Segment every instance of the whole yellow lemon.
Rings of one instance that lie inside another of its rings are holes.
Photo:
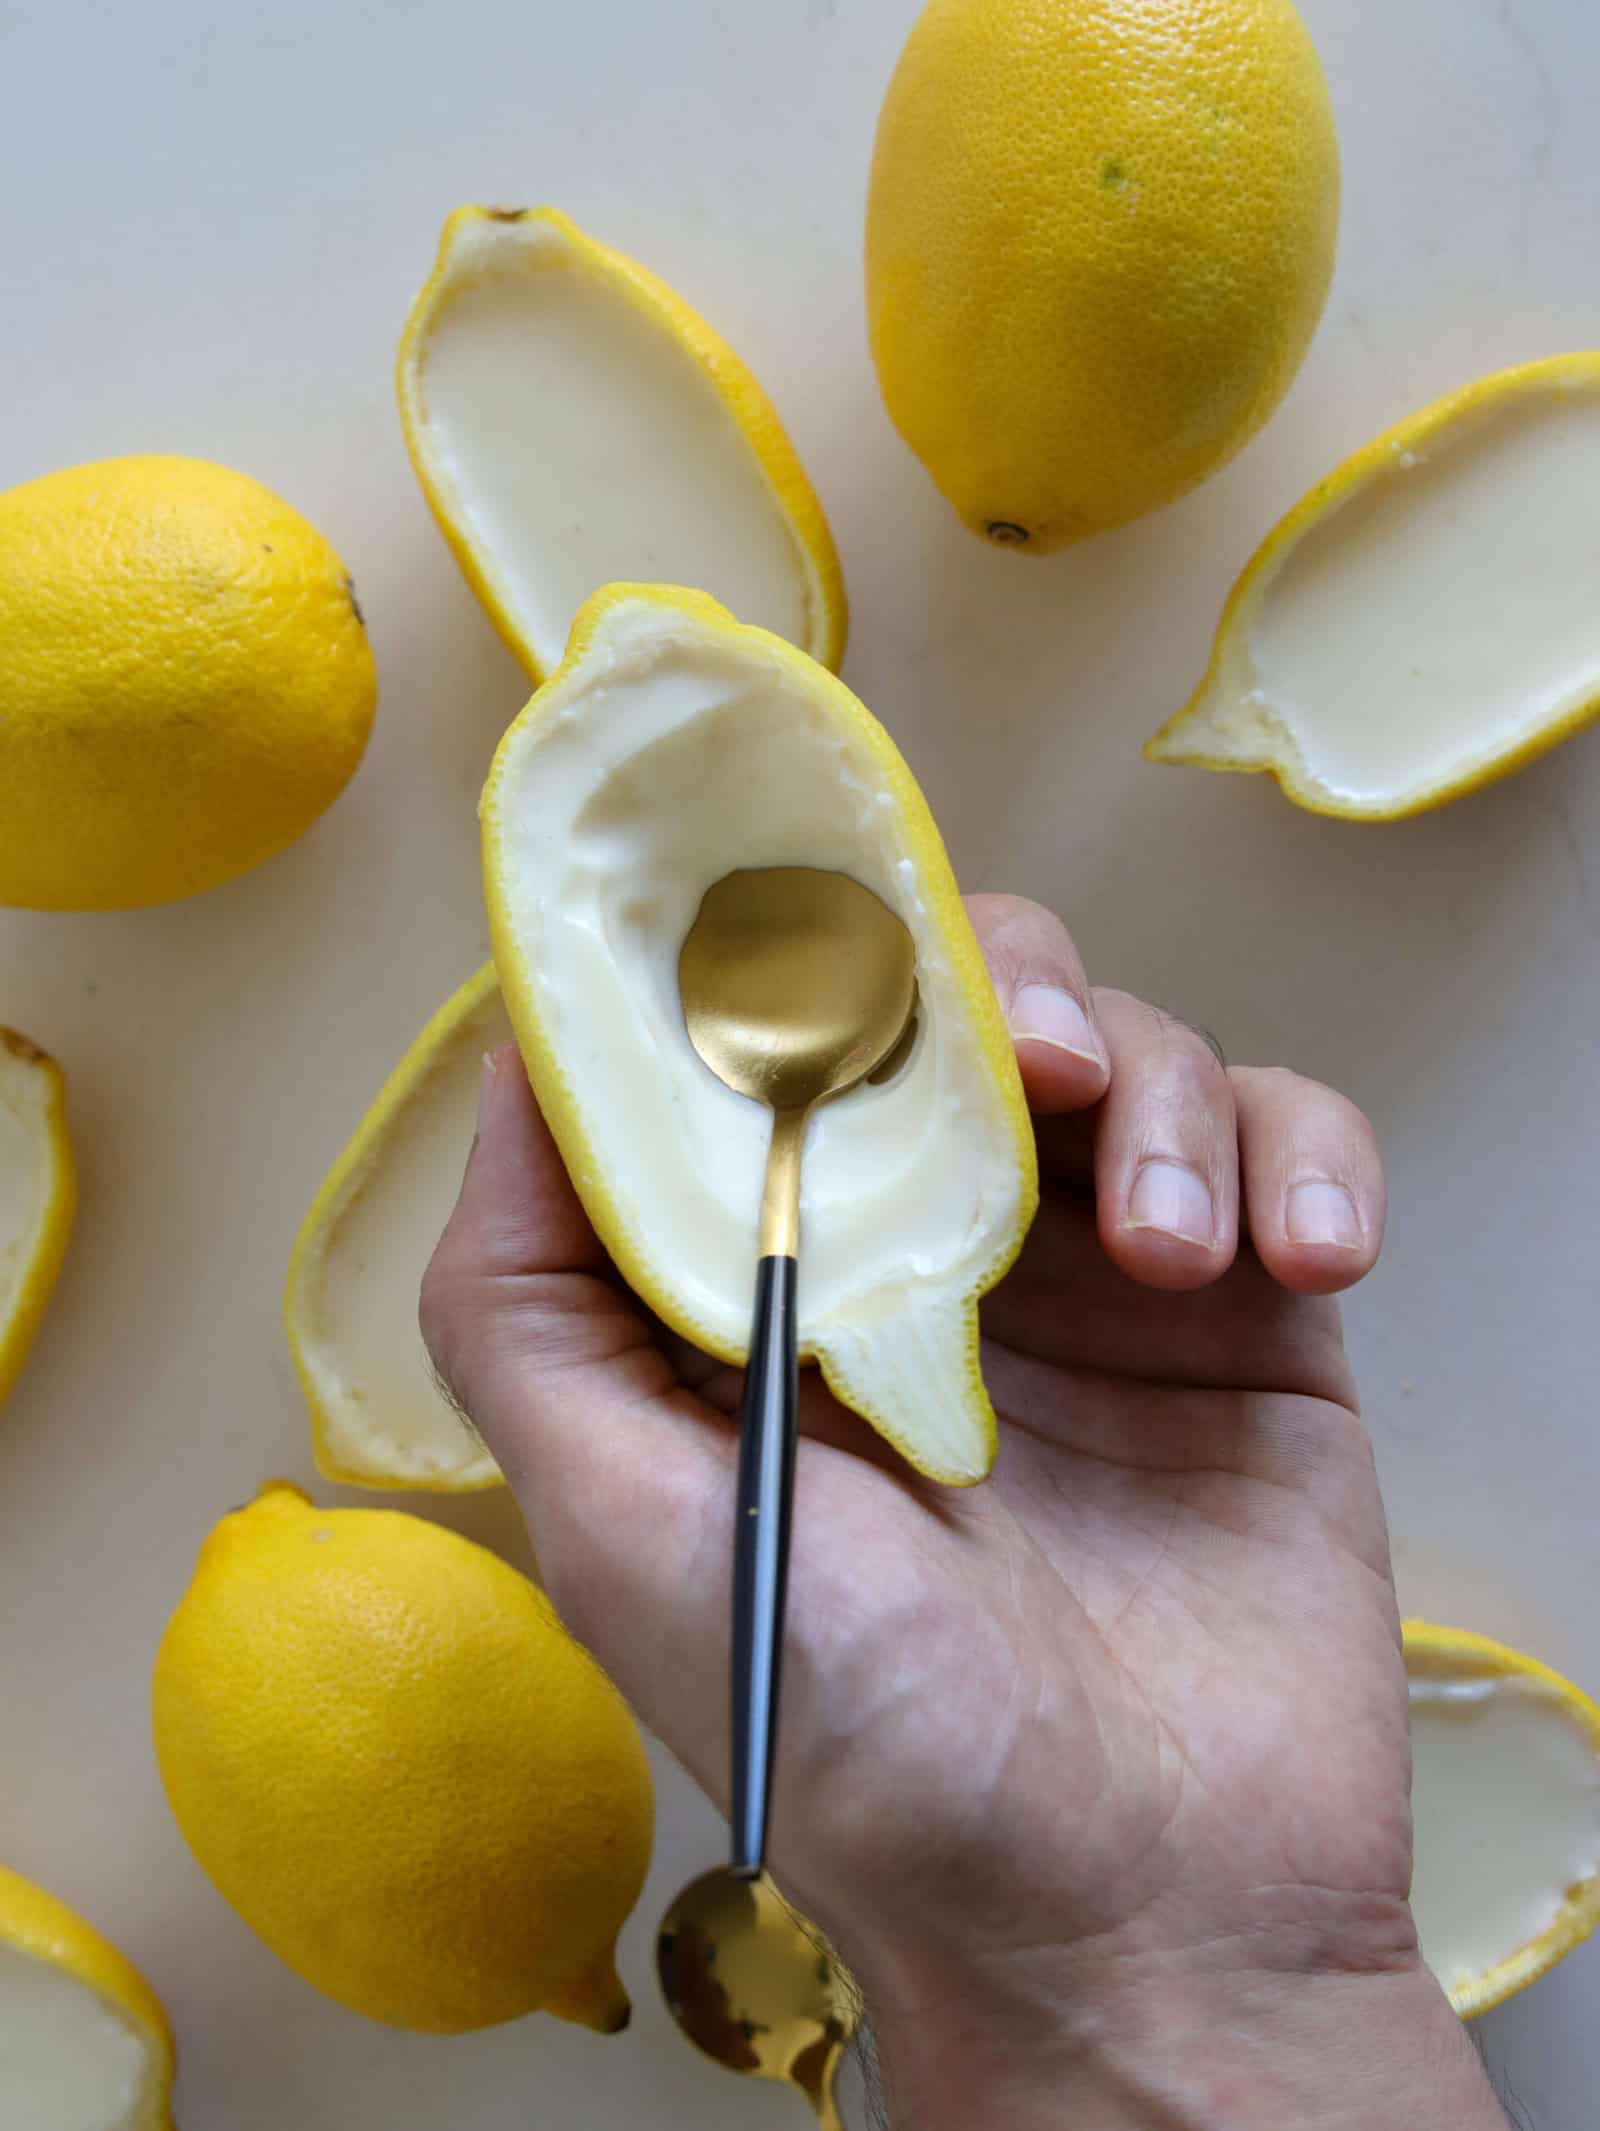
[[[622,1698],[533,1584],[487,1551],[414,1515],[382,1510],[318,1510],[298,1489],[276,1482],[214,1528],[159,1648],[153,1686],[154,1741],[168,1802],[197,1859],[238,1914],[306,1981],[343,2005],[383,2022],[436,2033],[476,2029],[542,2008],[608,2033],[626,2024],[629,2004],[614,1967],[614,1942],[644,1883],[653,1834],[653,1789],[641,1737]]]
[[[141,455],[53,472],[0,495],[0,666],[6,677],[0,728],[0,903],[55,909],[119,908],[186,897],[248,869],[298,837],[341,791],[363,756],[377,699],[374,663],[347,571],[326,539],[255,479],[204,460]]]
[[[1333,265],[1338,207],[1338,150],[1324,79],[1311,40],[1289,0],[931,0],[907,41],[882,109],[872,170],[866,237],[867,298],[873,355],[890,416],[967,525],[998,542],[1046,552],[1175,500],[1234,454],[1273,411],[1297,371],[1320,313]]]

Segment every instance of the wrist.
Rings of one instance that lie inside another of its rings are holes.
[[[925,1990],[904,1970],[891,1970],[880,1994],[866,1977],[889,2123],[896,2131],[968,2131],[974,2122],[1004,2123],[1009,2131],[1279,2131],[1395,2131],[1506,2131],[1506,2122],[1461,2023],[1417,1955],[1408,1915],[1396,1918],[1376,1959],[1353,1965],[1294,1965],[1295,1938],[1230,1934],[1166,1950],[1110,1943],[968,1968],[962,1990]]]

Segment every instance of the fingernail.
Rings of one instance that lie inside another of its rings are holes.
[[[479,1091],[477,1129],[480,1138],[487,1123],[493,1099],[497,1076],[496,1060],[493,1053],[486,1052],[482,1055]]]
[[[1069,992],[1051,985],[1035,984],[1022,987],[1013,1004],[1011,1023],[1014,1040],[1038,1041],[1102,1066],[1107,1062],[1103,1044],[1082,1006]]]
[[[1208,1245],[1214,1241],[1214,1214],[1211,1190],[1202,1176],[1187,1165],[1172,1160],[1157,1158],[1145,1161],[1137,1173],[1130,1196],[1126,1226],[1161,1231],[1183,1240]]]
[[[1286,1208],[1286,1228],[1290,1242],[1297,1244],[1359,1249],[1364,1241],[1359,1218],[1352,1196],[1344,1186],[1328,1179],[1312,1178],[1295,1183],[1289,1190]]]

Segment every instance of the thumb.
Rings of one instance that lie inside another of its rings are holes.
[[[1031,1108],[1041,1115],[1085,1109],[1104,1095],[1110,1078],[1108,1050],[1096,1022],[1093,1000],[1078,951],[1061,920],[1044,907],[1022,898],[984,893],[967,898],[967,910],[1014,1040],[1021,1075]]]
[[[726,1647],[722,1580],[707,1570],[731,1550],[733,1435],[717,1415],[684,1392],[633,1300],[611,1273],[512,1047],[485,1061],[477,1138],[454,1210],[424,1278],[420,1309],[423,1336],[440,1376],[496,1457],[527,1521],[544,1581],[570,1629],[593,1650],[637,1709],[694,1764],[694,1724],[714,1739],[725,1684],[715,1654]]]

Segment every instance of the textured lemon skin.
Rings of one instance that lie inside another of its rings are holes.
[[[56,1283],[70,1238],[77,1205],[76,1161],[67,1118],[65,1078],[58,1064],[20,1033],[0,1026],[0,1047],[16,1065],[39,1076],[44,1088],[43,1118],[48,1147],[49,1185],[28,1261],[21,1271],[4,1313],[0,1315],[0,1406],[4,1403],[23,1369]]]
[[[549,676],[509,612],[499,584],[506,571],[530,566],[533,559],[491,554],[459,523],[433,463],[422,382],[427,342],[457,282],[456,247],[463,233],[484,222],[535,222],[558,232],[578,268],[595,276],[622,301],[673,336],[698,366],[749,448],[789,528],[805,588],[812,633],[804,648],[833,671],[842,663],[848,632],[848,601],[839,558],[825,513],[775,408],[762,386],[731,346],[667,284],[632,258],[590,237],[561,211],[550,207],[511,209],[468,204],[454,210],[445,223],[433,272],[415,300],[401,337],[396,359],[396,387],[406,448],[430,509],[459,566],[502,639],[537,685]]]
[[[157,1654],[153,1694],[154,1739],[168,1802],[197,1859],[241,1916],[304,1980],[340,2003],[380,2021],[435,2033],[472,2030],[544,2007],[611,2031],[626,2022],[627,2004],[611,1960],[616,1936],[642,1888],[653,1834],[652,1784],[640,1735],[621,1697],[532,1583],[480,1547],[405,1512],[320,1509],[280,1482],[215,1527]]]
[[[1535,1681],[1556,1695],[1579,1730],[1586,1734],[1600,1764],[1600,1707],[1571,1682],[1539,1661],[1511,1647],[1475,1633],[1410,1617],[1401,1625],[1408,1673],[1430,1677],[1471,1676],[1524,1677]],[[1600,1876],[1571,1889],[1560,1912],[1547,1929],[1484,1974],[1448,1992],[1453,2008],[1464,2018],[1472,2018],[1492,2008],[1538,1979],[1600,1926]]]
[[[963,1381],[984,1447],[977,1469],[948,1469],[929,1461],[921,1445],[840,1376],[828,1358],[802,1344],[800,1360],[817,1360],[831,1391],[882,1434],[925,1477],[947,1485],[971,1485],[987,1476],[998,1448],[997,1424],[982,1374],[979,1302],[1015,1264],[1039,1205],[1037,1147],[1011,1036],[935,821],[923,794],[887,731],[843,683],[781,637],[740,623],[718,602],[694,588],[620,583],[597,590],[574,619],[565,657],[550,683],[583,666],[612,609],[635,601],[660,606],[690,620],[700,630],[755,642],[768,658],[826,703],[829,714],[872,754],[897,811],[900,837],[915,862],[920,893],[944,940],[1004,1111],[1010,1147],[1020,1186],[1015,1226],[973,1285],[965,1305]],[[582,1095],[567,1078],[542,1018],[536,974],[528,969],[517,942],[515,873],[506,856],[504,789],[528,730],[552,712],[541,690],[533,696],[501,740],[480,800],[485,902],[495,967],[534,1094],[593,1227],[628,1284],[671,1329],[732,1365],[745,1366],[748,1348],[726,1344],[680,1306],[640,1247],[586,1130]]]
[[[1600,395],[1600,351],[1575,351],[1488,373],[1405,417],[1371,439],[1316,483],[1265,536],[1232,588],[1218,621],[1206,673],[1186,704],[1144,746],[1149,762],[1232,772],[1271,774],[1293,804],[1324,817],[1360,821],[1391,821],[1411,818],[1487,787],[1516,772],[1600,719],[1600,695],[1570,710],[1501,755],[1462,775],[1379,804],[1353,804],[1306,777],[1295,759],[1260,754],[1221,757],[1190,739],[1189,724],[1240,657],[1277,575],[1304,538],[1410,452],[1425,452],[1458,425],[1506,402],[1555,390]]]
[[[344,566],[330,544],[282,500],[253,479],[204,460],[143,455],[54,472],[0,495],[0,667],[7,679],[0,733],[0,903],[55,909],[120,908],[186,897],[244,871],[291,842],[329,805],[354,772],[367,742],[376,700],[375,667]]]
[[[145,1979],[123,1954],[56,1896],[0,1864],[0,1944],[65,1973],[111,2005],[140,2032],[156,2074],[152,2083],[152,2111],[140,2119],[139,2131],[171,2131],[170,2094],[175,2073],[175,2050],[164,2008]]]
[[[352,1454],[348,1421],[331,1411],[317,1354],[327,1339],[318,1321],[325,1268],[340,1223],[383,1158],[395,1134],[405,1132],[408,1107],[428,1083],[440,1056],[499,989],[493,963],[481,967],[436,1010],[397,1064],[324,1179],[304,1217],[290,1259],[283,1302],[284,1331],[309,1412],[314,1455],[324,1477],[352,1486],[465,1494],[505,1484],[493,1455],[482,1445],[450,1468],[423,1473],[393,1454],[384,1436],[382,1413],[370,1414],[371,1430],[360,1454]]]
[[[906,45],[883,104],[872,168],[865,250],[869,330],[881,388],[895,424],[969,528],[1044,553],[1173,501],[1227,461],[1266,420],[1294,378],[1320,314],[1334,262],[1339,151],[1316,50],[1289,0],[931,0]]]

